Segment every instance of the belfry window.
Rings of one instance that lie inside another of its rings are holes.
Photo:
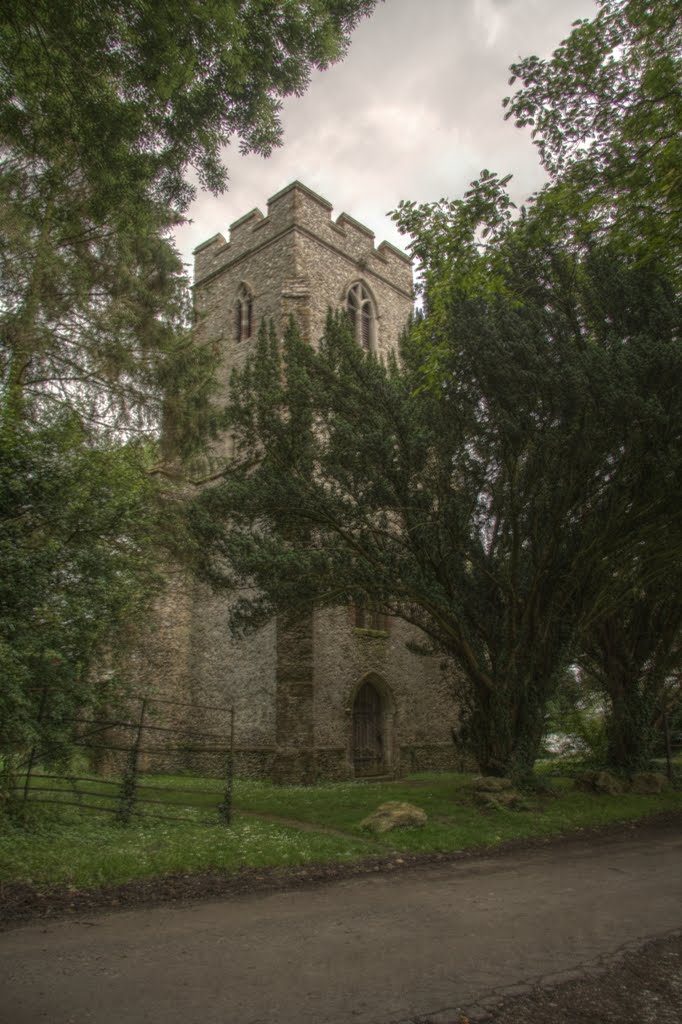
[[[381,607],[374,602],[366,602],[366,603],[354,606],[353,612],[354,616],[354,624],[356,629],[367,629],[377,631],[388,631],[388,615],[383,611]]]
[[[241,284],[238,292],[235,310],[235,332],[237,343],[243,340],[247,340],[252,336],[253,322],[253,297],[251,292],[246,284]]]
[[[367,289],[360,281],[351,286],[347,294],[346,307],[349,316],[356,341],[366,352],[375,351],[376,345],[376,317],[374,305]]]

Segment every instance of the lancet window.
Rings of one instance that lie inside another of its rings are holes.
[[[245,284],[241,284],[238,292],[235,310],[235,334],[237,342],[247,340],[252,336],[253,326],[253,296],[249,287]]]
[[[374,304],[368,291],[362,282],[355,282],[348,290],[346,302],[346,307],[357,343],[367,352],[376,350],[376,314]]]

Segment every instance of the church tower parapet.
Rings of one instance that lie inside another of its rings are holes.
[[[220,232],[195,248],[195,288],[205,287],[215,276],[228,271],[235,272],[239,263],[251,257],[264,247],[271,247],[293,231],[325,247],[335,256],[347,262],[349,268],[362,269],[410,299],[412,295],[412,273],[410,257],[386,241],[374,248],[374,232],[347,214],[342,212],[336,220],[332,220],[332,204],[299,181],[295,181],[267,200],[268,213],[265,217],[259,208],[255,208],[230,225],[228,241]]]

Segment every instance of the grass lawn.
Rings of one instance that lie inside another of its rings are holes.
[[[595,796],[577,791],[569,779],[550,778],[548,793],[529,797],[527,810],[484,810],[473,805],[469,789],[471,776],[451,774],[418,775],[391,783],[343,783],[304,787],[277,787],[263,781],[236,780],[234,791],[235,816],[229,827],[207,818],[223,797],[219,780],[180,778],[148,778],[143,781],[151,793],[191,820],[174,822],[136,817],[129,826],[117,825],[112,816],[60,805],[60,792],[53,794],[53,803],[32,805],[25,825],[20,827],[0,818],[0,882],[22,881],[40,885],[55,883],[84,888],[180,873],[210,870],[234,871],[242,867],[288,866],[335,861],[344,862],[366,856],[452,851],[496,845],[511,839],[552,835],[592,826],[637,819],[660,811],[682,810],[682,792],[676,790],[653,796]],[[396,830],[379,837],[360,831],[359,821],[387,800],[406,800],[423,808],[430,819],[424,828]],[[80,784],[94,803],[106,790],[106,784]],[[190,792],[183,795],[163,794],[163,784],[173,784]],[[278,818],[304,823],[301,828],[281,823]]]

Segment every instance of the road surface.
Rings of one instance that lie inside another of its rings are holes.
[[[418,1019],[447,1023],[529,985],[553,983],[612,962],[622,951],[682,928],[682,832],[677,828],[633,832],[632,836],[553,845],[512,854],[348,879],[309,889],[249,895],[221,901],[84,916],[68,921],[24,926],[0,936],[0,1020],[5,1024],[340,1024],[390,1024]]]

